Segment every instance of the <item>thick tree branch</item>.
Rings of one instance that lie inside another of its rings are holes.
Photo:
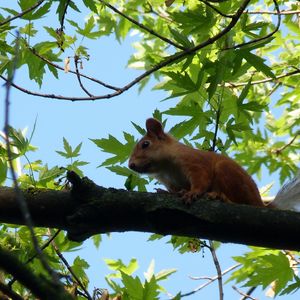
[[[74,188],[70,191],[61,191],[34,189],[24,191],[24,196],[28,204],[35,226],[52,227],[67,230],[70,238],[74,240],[81,241],[97,233],[135,231],[156,233],[165,235],[169,234],[202,238],[222,241],[283,249],[300,250],[300,244],[296,237],[300,235],[300,213],[266,208],[259,208],[243,205],[229,204],[203,198],[196,201],[190,206],[185,205],[180,198],[167,194],[160,194],[133,192],[128,192],[123,190],[107,189],[98,186],[86,178],[82,180],[76,177],[71,178]],[[0,188],[0,222],[19,224],[23,224],[23,219],[19,212],[15,194],[13,188]]]

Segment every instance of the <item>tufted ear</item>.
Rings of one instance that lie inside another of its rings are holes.
[[[146,120],[146,125],[147,133],[148,135],[157,137],[159,139],[163,139],[165,136],[165,134],[163,130],[162,125],[159,121],[153,118],[150,118]]]

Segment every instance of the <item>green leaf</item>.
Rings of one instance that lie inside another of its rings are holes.
[[[244,286],[256,286],[260,285],[265,288],[274,281],[275,283],[275,293],[276,295],[286,287],[287,283],[293,279],[294,275],[294,271],[290,266],[290,262],[287,256],[282,252],[278,250],[273,250],[253,247],[251,251],[246,253],[242,256],[234,257],[236,261],[242,264],[242,267],[238,270],[233,272],[231,276],[228,281],[232,280],[234,279],[237,283],[241,282],[245,282]]]
[[[83,1],[86,6],[87,7],[92,11],[96,13],[98,13],[97,8],[95,4],[95,1],[93,0],[83,0]]]
[[[138,268],[138,263],[136,259],[134,258],[132,259],[131,259],[128,265],[125,265],[120,259],[116,260],[110,259],[104,259],[105,262],[110,269],[116,271],[120,271],[129,275],[133,274]]]
[[[95,234],[97,235],[93,235],[92,238],[94,246],[95,246],[98,250],[102,241],[102,235],[100,234]]]
[[[139,133],[143,136],[146,134],[146,130],[140,126],[133,122],[131,122],[132,124]]]
[[[242,103],[245,98],[247,97],[249,90],[250,89],[252,80],[250,79],[246,85],[243,89],[237,101],[238,103],[238,105]]]
[[[156,280],[158,281],[167,279],[168,277],[178,271],[176,270],[178,269],[166,269],[159,271],[155,276]]]
[[[294,293],[300,289],[300,278],[298,276],[294,275],[295,282],[289,285],[284,289],[283,290],[280,294],[280,296],[288,294]]]
[[[122,163],[126,161],[130,155],[135,144],[135,140],[133,136],[129,134],[125,133],[124,132],[124,136],[127,142],[123,144],[117,139],[111,135],[106,139],[105,138],[101,139],[89,139],[98,147],[103,151],[114,155],[110,158],[104,161],[100,166],[104,166],[111,165],[118,163]]]
[[[244,50],[238,50],[238,53],[251,65],[259,71],[260,71],[265,74],[265,75],[274,79],[276,78],[272,71],[272,68],[267,65],[263,62],[266,60],[248,51]]]
[[[8,168],[7,165],[7,161],[3,158],[0,157],[0,185],[5,182],[7,176],[7,172]]]
[[[143,297],[142,299],[145,300],[154,300],[158,299],[159,291],[158,291],[160,287],[158,285],[155,276],[152,276],[150,280],[151,281],[146,281],[144,286]]]
[[[56,166],[50,169],[48,169],[47,163],[40,171],[39,174],[39,184],[46,186],[46,184],[52,181],[63,174],[65,172],[63,169]]]
[[[143,286],[138,276],[134,277],[133,277],[123,272],[121,272],[122,277],[122,281],[124,285],[126,293],[129,297],[129,299],[135,300],[139,300],[144,299],[143,296]]]
[[[17,149],[12,149],[14,155],[15,154],[17,158],[17,156],[21,156],[25,154],[26,152],[31,151],[36,151],[34,150],[38,149],[30,144],[30,140],[25,137],[25,130],[23,133],[21,130],[17,130],[12,127],[9,127],[9,131],[10,145],[16,148]]]
[[[176,42],[177,42],[181,45],[182,45],[187,48],[193,47],[194,45],[194,43],[189,41],[189,40],[186,35],[181,33],[177,30],[173,29],[169,26],[170,33],[171,33]]]
[[[80,155],[80,151],[82,146],[82,142],[76,146],[74,150],[72,148],[68,141],[67,141],[65,137],[63,137],[63,143],[65,152],[61,151],[56,151],[58,154],[66,158],[74,158],[79,156]],[[84,162],[80,162],[82,163],[77,166],[82,166],[86,164],[88,164]]]

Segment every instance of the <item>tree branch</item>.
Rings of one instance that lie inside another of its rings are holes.
[[[32,11],[42,4],[45,0],[41,0],[39,1],[35,4],[27,9],[16,15],[10,18],[3,20],[5,21],[0,22],[0,27],[18,18],[20,18],[26,14]]]
[[[81,241],[97,233],[134,231],[158,233],[158,234],[187,236],[236,243],[283,249],[300,250],[299,242],[295,237],[300,235],[300,214],[295,212],[264,208],[259,208],[245,205],[231,204],[208,200],[204,197],[196,201],[190,206],[185,205],[181,199],[171,194],[161,194],[134,192],[128,192],[123,190],[107,189],[98,186],[86,178],[80,179],[77,175],[69,178],[73,185],[72,191],[60,191],[41,189],[30,189],[22,192],[28,204],[35,226],[59,228],[68,231],[69,239]],[[19,224],[24,224],[23,218],[19,212],[15,193],[12,188],[0,188],[0,222]]]
[[[195,46],[176,53],[166,58],[159,63],[154,66],[137,77],[126,85],[114,92],[105,95],[101,95],[90,97],[69,97],[52,94],[44,94],[30,91],[20,87],[18,89],[28,94],[41,97],[62,100],[81,101],[92,100],[109,99],[117,96],[123,93],[128,90],[141,81],[145,78],[164,67],[176,62],[181,59],[183,59],[188,56],[192,55],[201,49],[207,46],[212,44],[226,34],[235,26],[247,5],[249,4],[250,0],[244,0],[239,8],[233,16],[231,20],[228,25],[219,32],[213,36],[209,38],[203,42]],[[1,75],[0,77],[5,80],[7,79]],[[17,87],[15,84],[11,86]]]
[[[72,297],[63,289],[62,285],[52,282],[42,276],[38,276],[32,273],[32,271],[15,257],[12,253],[7,251],[0,247],[0,268],[16,277],[20,282],[22,284],[26,287],[36,296],[41,299],[52,299],[63,300],[72,299]]]
[[[187,48],[183,46],[174,42],[171,40],[163,36],[151,29],[138,22],[134,19],[127,15],[122,12],[115,7],[103,0],[99,0],[99,1],[121,16],[137,26],[138,27],[143,31],[145,31],[152,35],[156,36],[156,37],[170,45],[174,46],[174,47],[179,49],[184,50]]]

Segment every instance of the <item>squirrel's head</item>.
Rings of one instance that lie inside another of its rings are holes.
[[[164,132],[162,125],[159,121],[153,118],[146,119],[146,128],[147,132],[145,136],[138,142],[134,148],[128,163],[129,168],[139,173],[146,173],[151,174],[159,172],[160,168],[164,161],[168,160],[170,153],[168,150],[168,148],[174,139],[170,136]]]

